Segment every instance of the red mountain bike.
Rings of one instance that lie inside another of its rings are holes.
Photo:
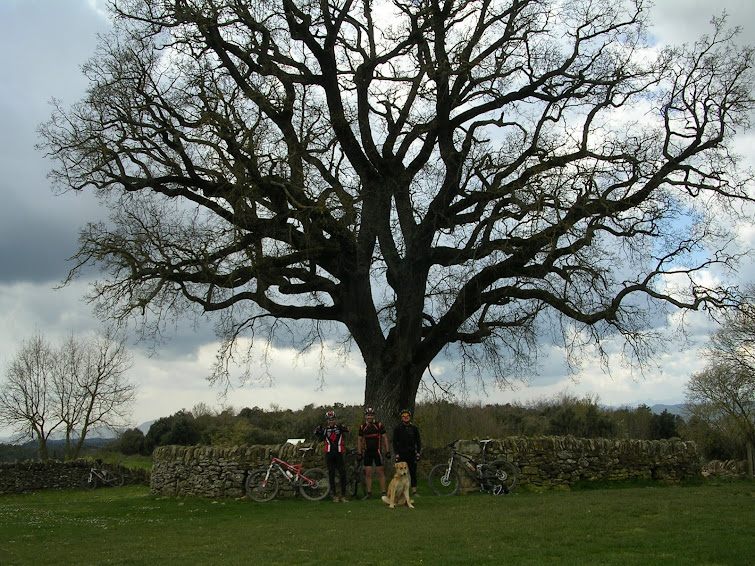
[[[273,499],[278,492],[281,482],[289,482],[296,494],[296,489],[308,500],[317,501],[326,497],[330,489],[327,472],[320,468],[312,468],[302,473],[303,464],[306,454],[314,448],[310,447],[298,449],[302,452],[302,458],[300,463],[293,465],[281,460],[278,453],[273,451],[270,452],[272,459],[268,467],[255,470],[248,475],[245,484],[246,493],[249,498],[258,502],[267,502]]]

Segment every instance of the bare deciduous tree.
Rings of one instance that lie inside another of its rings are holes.
[[[753,448],[755,444],[755,308],[751,301],[744,301],[739,308],[726,316],[721,328],[711,339],[707,349],[708,365],[703,371],[693,374],[686,387],[687,410],[715,428],[741,441],[747,448],[749,475],[753,476]]]
[[[62,429],[65,435],[65,459],[76,459],[88,434],[95,426],[115,428],[124,427],[137,391],[125,374],[131,366],[131,358],[123,340],[116,340],[108,335],[93,335],[84,339],[71,336],[57,348],[52,348],[42,336],[36,336],[24,343],[6,371],[6,378],[0,398],[0,420],[22,434],[35,438],[39,443],[41,459],[48,460],[47,442],[54,431]]]
[[[60,346],[53,374],[53,388],[57,405],[57,411],[65,431],[65,458],[76,459],[89,431],[94,427],[107,427],[115,430],[126,425],[136,393],[135,385],[127,378],[126,373],[132,366],[132,359],[122,339],[116,340],[107,335],[93,335],[83,339],[71,336]]]
[[[61,423],[54,411],[55,402],[50,390],[52,379],[51,371],[54,365],[54,354],[50,344],[38,334],[25,341],[6,369],[5,380],[0,391],[0,422],[38,441],[41,460],[48,460],[47,440]]]
[[[641,361],[654,352],[653,317],[670,309],[716,308],[730,303],[732,291],[725,286],[706,286],[696,273],[713,266],[730,267],[737,259],[728,247],[739,204],[751,200],[746,178],[727,142],[747,125],[753,104],[752,49],[739,47],[720,19],[713,22],[712,33],[693,45],[656,51],[644,41],[648,15],[644,0],[603,2],[539,0],[162,0],[117,0],[112,4],[116,27],[84,69],[91,86],[85,99],[68,109],[58,107],[41,130],[42,146],[57,163],[52,175],[59,187],[76,191],[91,188],[108,199],[114,213],[110,224],[91,224],[83,231],[76,268],[99,263],[106,273],[91,294],[109,317],[141,316],[146,331],[160,332],[169,315],[220,312],[223,343],[215,378],[229,379],[226,362],[240,336],[282,340],[285,330],[305,349],[335,334],[346,348],[355,343],[366,364],[365,401],[386,416],[413,405],[425,370],[443,352],[461,364],[461,375],[491,376],[499,386],[532,368],[540,339],[549,333],[573,353],[588,345],[601,347],[605,338],[624,339],[630,359]],[[312,321],[304,335],[296,323]]]

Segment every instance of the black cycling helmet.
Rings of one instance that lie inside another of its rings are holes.
[[[331,410],[326,412],[325,416],[327,420],[335,420],[336,418],[336,413],[333,411]]]
[[[404,409],[400,411],[400,416],[403,417],[403,416],[408,414],[411,418],[412,414],[411,411],[408,409]]]
[[[375,410],[371,407],[369,407],[365,409],[364,414],[366,415],[370,415],[374,416],[375,414]]]

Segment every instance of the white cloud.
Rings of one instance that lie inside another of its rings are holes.
[[[238,409],[257,406],[263,408],[275,405],[285,408],[298,409],[308,404],[329,405],[336,403],[357,404],[363,400],[364,368],[359,360],[348,360],[344,363],[332,350],[324,351],[326,369],[321,381],[319,352],[315,351],[298,356],[291,350],[271,347],[267,353],[268,365],[256,364],[252,369],[252,376],[260,379],[239,388],[237,378],[244,370],[237,366],[232,370],[231,388],[226,389],[220,386],[210,387],[207,380],[216,357],[219,344],[214,342],[202,345],[181,358],[165,359],[138,354],[132,374],[140,384],[138,408],[134,420],[140,422],[171,414],[183,408],[190,409],[200,401],[218,409],[230,406]],[[260,360],[268,345],[262,341],[255,346],[252,358]]]

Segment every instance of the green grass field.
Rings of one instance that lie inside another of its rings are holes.
[[[155,565],[382,564],[631,565],[755,565],[755,483],[743,481],[710,483],[688,487],[640,487],[563,492],[528,493],[522,491],[503,497],[476,494],[445,498],[434,497],[422,484],[415,511],[405,507],[390,510],[376,499],[346,503],[311,502],[291,497],[260,504],[245,500],[179,499],[150,495],[146,487],[107,488],[94,490],[51,491],[22,495],[0,496],[0,565]]]

